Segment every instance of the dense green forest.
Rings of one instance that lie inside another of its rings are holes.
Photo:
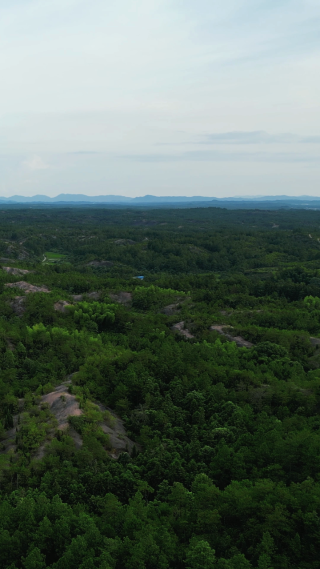
[[[210,208],[160,210],[89,208],[6,208],[0,211],[0,568],[13,569],[320,569],[320,212],[303,210],[230,210]]]

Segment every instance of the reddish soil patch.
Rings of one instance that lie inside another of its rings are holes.
[[[31,271],[18,268],[3,266],[2,269],[9,274],[18,275],[22,275],[30,273]]]
[[[178,323],[177,323],[171,327],[171,331],[172,330],[179,333],[188,339],[193,339],[194,337],[195,336],[191,334],[189,330],[184,328],[185,323],[186,322],[182,321]]]
[[[218,325],[214,325],[210,327],[210,330],[216,331],[217,332],[225,337],[230,341],[231,341],[235,342],[238,347],[244,347],[249,348],[253,347],[253,344],[240,336],[233,336],[226,331],[229,330],[233,328],[232,326]]]
[[[12,283],[6,283],[5,286],[9,288],[19,288],[27,293],[42,292],[48,293],[51,292],[45,285],[39,286],[33,285],[24,281],[18,281],[20,282]]]

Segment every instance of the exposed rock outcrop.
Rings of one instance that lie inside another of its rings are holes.
[[[2,266],[2,269],[9,274],[16,275],[22,275],[30,273],[31,271],[24,269],[16,268],[14,267]]]
[[[132,293],[123,291],[116,294],[114,293],[110,293],[109,295],[110,299],[114,301],[115,302],[126,305],[128,305],[131,303],[132,299]]]
[[[58,300],[54,305],[54,310],[60,312],[65,313],[66,311],[66,307],[71,305],[70,303],[64,300]]]
[[[41,292],[50,293],[51,291],[45,285],[39,286],[33,285],[24,281],[17,281],[19,282],[11,283],[7,283],[3,286],[5,286],[9,288],[18,288],[25,291],[27,293]]]
[[[215,331],[227,338],[230,341],[234,341],[238,347],[243,347],[250,348],[254,346],[252,343],[244,339],[243,337],[239,336],[233,336],[227,331],[232,329],[233,327],[232,326],[218,325],[212,325],[209,330]]]
[[[184,336],[185,338],[189,339],[193,339],[195,336],[191,334],[189,330],[184,328],[185,323],[184,320],[173,325],[171,328],[172,331],[177,332]]]

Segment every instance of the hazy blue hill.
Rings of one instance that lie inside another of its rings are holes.
[[[197,196],[188,197],[186,196],[160,196],[146,195],[133,198],[125,196],[111,195],[88,196],[83,194],[60,194],[55,197],[49,197],[45,195],[37,195],[29,197],[16,195],[9,197],[0,197],[1,204],[22,204],[33,203],[50,205],[67,204],[74,205],[97,204],[141,206],[151,206],[194,207],[215,206],[229,208],[244,208],[253,209],[257,207],[264,209],[268,208],[275,209],[283,207],[303,208],[308,207],[318,207],[320,201],[320,197],[310,196],[288,196],[284,195],[276,196],[238,196],[224,198]]]

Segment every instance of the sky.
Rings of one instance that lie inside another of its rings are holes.
[[[72,193],[91,195],[116,194],[134,197],[147,194],[226,197],[245,195],[320,195],[320,0],[143,0],[0,0],[0,196]]]

